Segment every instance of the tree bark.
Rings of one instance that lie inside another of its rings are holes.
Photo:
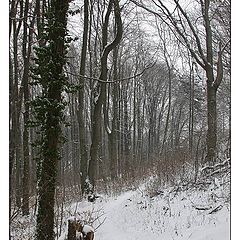
[[[29,102],[30,98],[29,87],[29,73],[30,61],[32,42],[32,37],[36,11],[34,11],[33,19],[31,21],[29,30],[28,32],[28,27],[27,22],[29,10],[29,0],[25,2],[24,16],[26,20],[23,25],[23,46],[22,53],[24,61],[23,79],[22,80],[23,84],[23,88],[24,102],[25,111],[23,115],[24,124],[23,137],[23,159],[24,157],[23,164],[23,182],[22,180],[23,185],[22,190],[23,188],[23,194],[22,211],[23,215],[28,215],[29,213],[29,205],[30,183],[30,167],[29,163],[30,159],[29,154],[29,131],[28,127],[29,115]]]
[[[118,153],[117,148],[118,150],[117,141],[117,127],[118,107],[118,98],[119,100],[118,93],[118,83],[114,83],[113,85],[112,94],[112,100],[113,104],[112,109],[112,125],[110,130],[110,126],[108,113],[108,109],[106,101],[105,100],[104,107],[104,121],[105,129],[108,135],[108,148],[110,164],[110,176],[112,180],[116,179],[117,177],[117,169],[118,157]],[[113,49],[113,79],[117,79],[118,78],[117,65],[117,61],[118,51],[117,47]],[[114,29],[115,34],[116,36],[116,25]]]
[[[43,131],[42,158],[38,191],[38,210],[37,217],[36,240],[55,240],[54,231],[54,214],[55,194],[55,190],[58,166],[58,162],[60,159],[60,148],[59,150],[62,134],[61,128],[62,110],[62,95],[64,81],[62,76],[63,72],[63,66],[65,63],[65,56],[66,52],[65,45],[65,39],[67,23],[68,0],[52,0],[49,10],[48,21],[48,30],[47,28],[48,41],[51,43],[49,48],[46,49],[48,55],[43,59],[38,60],[43,66],[39,66],[38,70],[41,75],[41,81],[43,88],[44,99],[46,98],[47,102],[44,107],[45,111],[44,120],[41,126]],[[51,74],[46,74],[45,66]],[[38,53],[40,57],[41,52]]]
[[[84,101],[85,83],[84,78],[80,77],[79,82],[80,87],[79,94],[79,110],[78,114],[79,132],[80,151],[81,161],[81,188],[83,195],[86,191],[86,182],[88,166],[88,154],[86,142],[86,128],[84,120]],[[89,2],[88,0],[84,0],[84,26],[83,37],[81,54],[80,71],[80,75],[85,75],[86,57],[87,50],[88,32],[88,22],[89,14],[88,12]]]
[[[218,64],[217,68],[217,77],[215,83],[213,68],[213,61],[212,32],[209,15],[209,10],[210,0],[205,0],[202,6],[202,11],[205,23],[206,41],[207,54],[206,55],[207,61],[205,65],[206,76],[207,80],[207,117],[208,121],[207,138],[207,153],[206,160],[209,164],[213,165],[216,160],[217,146],[217,101],[216,99],[217,89],[219,85],[222,80],[222,76],[218,76],[218,72],[222,72],[221,57],[221,53],[218,57],[218,62],[220,61],[220,65]],[[216,84],[217,81],[217,86]]]
[[[19,74],[18,53],[18,40],[19,32],[21,27],[22,21],[18,22],[18,26],[15,18],[13,21],[13,56],[14,82],[13,89],[14,87],[13,93],[14,91],[13,100],[12,122],[13,134],[13,144],[15,153],[16,175],[16,187],[15,185],[16,191],[16,203],[17,207],[21,208],[21,185],[20,187],[21,182],[20,178],[21,172],[20,173],[21,161],[21,130],[19,126],[20,126],[20,115],[22,104],[22,88],[19,89]],[[21,3],[20,12],[20,16],[22,16],[23,12],[23,8]]]

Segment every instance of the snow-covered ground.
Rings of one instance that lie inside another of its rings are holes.
[[[93,227],[96,228],[94,239],[99,240],[181,240],[230,240],[230,208],[228,200],[229,193],[224,186],[217,182],[202,189],[187,188],[182,190],[176,187],[166,188],[155,194],[148,189],[152,188],[145,184],[134,190],[124,192],[118,196],[102,196],[93,203],[83,201],[66,205],[64,210],[65,214],[63,221],[64,223],[61,236],[57,239],[62,240],[66,240],[67,220],[69,216],[75,216],[93,221]],[[26,239],[14,237],[13,239]]]
[[[101,215],[93,224],[94,227],[100,226],[96,229],[95,240],[149,240],[147,239],[156,240],[226,240],[230,239],[230,212],[229,205],[225,200],[228,193],[224,192],[221,187],[211,186],[204,190],[193,190],[176,191],[176,188],[171,188],[165,189],[158,195],[151,197],[152,194],[147,191],[146,187],[142,186],[136,190],[128,191],[123,193],[117,197],[109,197],[103,196],[94,203],[83,202],[70,206],[77,212],[95,212],[96,216]],[[63,234],[61,239],[65,239]]]

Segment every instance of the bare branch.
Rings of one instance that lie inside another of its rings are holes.
[[[177,32],[177,33],[183,40],[189,50],[191,54],[195,59],[198,64],[204,69],[205,69],[205,62],[203,62],[200,60],[196,53],[192,48],[185,34],[179,27],[176,20],[172,15],[172,14],[166,6],[160,1],[159,0],[159,4],[155,4],[160,8],[162,12],[167,18],[173,26]],[[131,0],[133,3],[151,13],[158,17],[166,24],[171,28],[171,30],[174,34],[176,37],[176,34],[173,29],[169,26],[169,24],[163,17],[163,16],[156,12],[141,4],[135,0]],[[205,57],[203,59],[203,57],[200,52],[201,59],[204,61]],[[196,32],[195,33],[196,35]]]
[[[206,59],[203,52],[200,39],[199,38],[188,16],[184,10],[183,10],[181,6],[177,0],[174,0],[174,1],[182,14],[187,21],[188,25],[190,28],[195,38],[197,44],[198,50],[202,59],[206,65]]]
[[[81,75],[72,73],[70,72],[66,72],[66,73],[77,77],[81,77],[87,79],[97,81],[101,83],[113,83],[129,80],[133,79],[140,76],[147,70],[153,67],[156,63],[156,60],[154,63],[145,67],[142,71],[137,74],[133,76],[119,79],[115,79],[111,81],[105,81],[98,78],[97,78],[86,76]]]
[[[221,50],[222,54],[226,48],[231,41],[232,40],[228,39],[222,48]]]

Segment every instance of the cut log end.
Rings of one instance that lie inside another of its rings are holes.
[[[67,240],[94,240],[94,231],[93,227],[92,227],[88,225],[83,225],[80,220],[75,219],[71,218],[68,221],[68,236]]]

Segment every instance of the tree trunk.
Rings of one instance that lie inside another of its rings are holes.
[[[23,195],[22,210],[23,215],[28,215],[29,213],[29,196],[30,188],[29,177],[30,173],[29,160],[29,131],[28,127],[29,115],[29,99],[30,101],[29,92],[29,85],[28,87],[29,82],[28,77],[29,79],[29,64],[31,52],[32,38],[32,30],[34,23],[34,19],[35,17],[33,15],[33,19],[31,22],[31,27],[28,33],[28,27],[27,23],[29,8],[29,1],[27,0],[25,3],[24,15],[26,20],[23,25],[24,26],[23,35],[23,48],[22,53],[24,61],[23,81],[23,85],[24,91],[23,89],[25,111],[23,115],[24,122],[23,139],[23,183],[22,187],[23,191]]]
[[[209,81],[207,84],[207,117],[208,121],[207,138],[207,155],[206,160],[207,160],[209,164],[214,165],[214,164],[216,160],[216,154],[217,134],[217,109],[216,104],[217,106],[216,97],[216,93],[217,93],[216,89],[209,84]]]
[[[206,159],[211,165],[214,164],[216,155],[217,137],[217,109],[216,105],[217,105],[216,99],[217,87],[214,86],[214,83],[213,62],[212,32],[209,15],[209,10],[210,0],[205,0],[204,3],[203,14],[205,25],[206,39],[207,57],[206,55],[207,61],[205,65],[205,68],[207,80],[207,116],[208,120],[207,141],[207,154]],[[219,85],[220,83],[220,78],[219,80]]]
[[[86,184],[85,184],[87,176],[88,162],[88,154],[86,142],[86,135],[85,131],[86,128],[84,120],[84,97],[85,85],[84,78],[80,76],[79,82],[80,86],[79,95],[79,110],[78,114],[79,132],[80,149],[81,163],[81,187],[82,193],[85,193],[86,189]],[[80,71],[80,75],[85,75],[86,57],[87,50],[88,32],[88,8],[89,2],[88,0],[84,0],[84,29],[83,34],[82,49],[81,54]]]
[[[13,52],[14,80],[14,84],[13,109],[13,113],[12,111],[13,117],[12,123],[13,125],[14,144],[16,171],[16,203],[17,207],[21,208],[21,193],[20,178],[21,172],[20,174],[21,160],[21,137],[20,120],[20,115],[22,104],[22,97],[21,88],[20,91],[18,87],[19,83],[19,74],[18,53],[18,35],[20,30],[21,24],[21,20],[20,22],[18,26],[17,27],[16,20],[14,20],[13,23]],[[22,8],[21,6],[21,11],[20,15],[22,15]]]
[[[67,240],[76,240],[76,223],[74,221],[70,220],[68,220],[68,235]]]
[[[38,51],[38,64],[37,73],[41,76],[40,80],[43,88],[43,103],[41,104],[45,112],[41,126],[43,136],[42,149],[42,161],[40,164],[40,173],[38,191],[38,211],[37,216],[36,239],[39,240],[54,240],[54,214],[55,194],[55,190],[58,166],[58,162],[60,159],[60,148],[59,150],[62,135],[61,126],[63,115],[62,91],[65,83],[65,79],[63,76],[63,66],[65,63],[66,48],[65,47],[65,39],[67,22],[68,0],[53,0],[49,9],[48,22],[47,39],[51,44],[45,48],[46,52]],[[52,73],[46,75],[46,71]],[[42,116],[36,115],[42,120]]]
[[[194,65],[189,62],[190,69],[189,84],[190,88],[189,93],[189,124],[188,129],[189,127],[189,151],[191,158],[193,155],[193,130],[194,122],[193,124],[194,114]]]
[[[167,61],[168,60],[166,60],[168,68],[168,108],[166,120],[163,139],[162,141],[161,154],[162,155],[164,150],[167,137],[168,128],[170,116],[171,106],[172,90],[172,86],[171,71],[170,67]]]
[[[117,0],[110,0],[103,25],[102,30],[102,39],[103,51],[101,59],[101,71],[99,79],[102,80],[107,81],[107,59],[109,54],[119,43],[121,39],[122,35],[122,24],[120,12],[119,1]],[[105,100],[106,94],[106,83],[102,83],[96,87],[95,92],[96,92],[94,108],[93,112],[92,133],[92,142],[90,150],[90,159],[88,173],[91,186],[94,188],[95,184],[95,166],[97,162],[98,158],[99,143],[101,139],[100,132],[101,124],[100,120],[102,117],[102,106]],[[107,45],[107,41],[108,39],[107,34],[109,22],[109,18],[111,13],[112,5],[114,5],[114,11],[115,19],[117,26],[117,32],[115,38],[112,43]]]
[[[126,85],[125,91],[123,94],[123,114],[124,114],[123,118],[124,122],[123,126],[124,126],[123,130],[124,134],[124,153],[125,161],[124,172],[127,177],[129,177],[132,172],[132,167],[130,163],[130,156],[131,138],[131,133],[129,127],[129,121],[128,108],[127,89],[128,85]]]
[[[118,83],[114,83],[113,88],[112,94],[113,96],[113,112],[112,125],[112,129],[110,133],[107,130],[109,143],[108,144],[109,149],[110,169],[110,176],[112,180],[116,179],[117,175],[117,167],[118,157],[118,153],[117,148],[118,150],[117,141],[117,127],[118,107],[118,98],[119,100],[118,93]],[[118,49],[114,47],[113,52],[113,79],[117,79],[118,78],[117,67],[117,61]],[[107,116],[106,115],[104,116],[108,118],[108,113]],[[115,26],[115,30],[116,32],[116,28]]]
[[[15,164],[14,158],[15,160],[15,150],[14,131],[14,123],[13,125],[14,117],[13,113],[14,111],[14,82],[12,60],[10,54],[9,56],[9,209],[11,212],[12,196],[12,192],[13,176],[14,162]],[[11,213],[10,211],[10,215],[11,217]]]

